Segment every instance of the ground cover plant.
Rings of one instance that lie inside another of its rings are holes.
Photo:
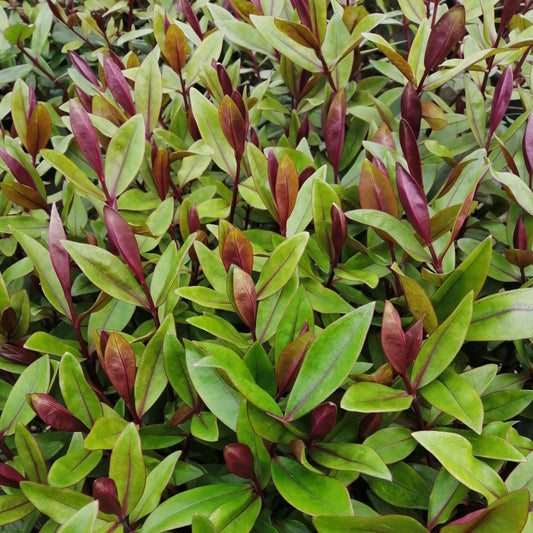
[[[529,510],[533,480],[532,378],[533,374],[533,188],[532,1],[408,0],[367,2],[344,0],[53,1],[0,3],[0,112],[2,139],[0,146],[0,527],[1,531],[126,532],[154,533],[163,531],[289,533],[533,531]]]

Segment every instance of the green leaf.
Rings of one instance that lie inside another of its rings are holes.
[[[145,488],[146,474],[145,466],[142,454],[141,443],[138,431],[134,424],[130,422],[121,433],[116,442],[111,453],[109,472],[109,477],[114,480],[117,488],[118,499],[121,505],[122,512],[124,516],[128,515],[135,507],[139,501]]]
[[[469,441],[457,434],[437,431],[419,431],[412,434],[414,438],[440,462],[452,476],[469,488],[483,495],[490,504],[499,497],[505,495],[507,491],[503,482],[496,472],[484,462],[474,457],[472,453],[472,446]]]
[[[469,326],[472,313],[472,293],[468,293],[454,311],[423,344],[413,366],[411,380],[415,388],[426,385],[438,377],[451,363],[462,346]]]
[[[155,54],[152,51],[143,61],[136,74],[134,92],[135,106],[136,110],[142,114],[144,120],[147,139],[156,126],[158,121],[161,108],[162,98],[162,85],[161,74]]]
[[[212,156],[214,162],[223,170],[231,176],[235,176],[236,167],[234,151],[226,139],[222,131],[219,120],[217,108],[210,102],[196,89],[192,88],[190,92],[191,107],[199,129],[203,139],[206,143],[214,152]]]
[[[457,374],[450,369],[446,369],[438,379],[421,388],[420,392],[425,399],[436,408],[444,412],[453,416],[478,433],[481,433],[483,425],[483,418],[484,414],[482,401],[471,384],[461,376]]]
[[[93,533],[96,523],[98,511],[98,501],[92,501],[92,502],[83,507],[75,513],[58,529],[58,533]]]
[[[346,378],[357,359],[363,346],[372,317],[374,309],[374,304],[367,304],[344,316],[327,327],[311,346],[305,358],[288,400],[285,417],[287,421],[293,420],[302,416],[310,411],[338,388]]]
[[[145,131],[143,119],[142,115],[135,115],[126,122],[120,127],[112,138],[107,149],[104,168],[105,182],[111,198],[115,198],[127,189],[130,184],[136,177],[141,167],[145,152]]]
[[[188,370],[195,389],[211,412],[222,422],[235,432],[240,405],[243,398],[241,394],[227,383],[216,369],[208,367],[197,365],[208,353],[186,339],[185,346],[187,365]]]
[[[35,413],[26,400],[26,395],[33,393],[47,393],[50,379],[50,368],[48,356],[42,356],[26,368],[21,374],[12,388],[4,404],[0,418],[0,433],[7,435],[14,433],[18,421],[24,425],[29,423],[35,417]]]
[[[147,476],[144,491],[140,499],[135,507],[130,514],[132,521],[136,521],[150,513],[156,508],[160,500],[162,494],[170,480],[177,462],[181,454],[181,451],[176,451],[165,457]]]
[[[509,190],[514,200],[529,214],[533,216],[533,193],[524,180],[510,172],[499,172],[492,170],[492,176]]]
[[[331,208],[333,203],[340,206],[340,200],[338,195],[332,187],[332,186],[320,180],[313,181],[312,196],[312,213],[315,231],[315,237],[320,249],[326,258],[330,258],[334,252],[332,237],[332,231]]]
[[[93,284],[111,296],[129,304],[150,308],[146,296],[142,288],[126,265],[117,257],[106,250],[91,245],[68,241],[62,241],[63,245],[82,271]]]
[[[166,335],[173,335],[174,323],[172,315],[168,315],[155,334],[150,340],[143,352],[141,359],[139,363],[134,386],[135,408],[140,418],[156,401],[162,393],[168,382],[164,367],[163,347]]]
[[[415,260],[429,262],[431,259],[409,229],[410,228],[397,219],[386,213],[369,209],[359,209],[345,213],[348,218],[355,221],[369,226],[387,235],[391,241],[396,243]]]
[[[195,438],[209,442],[216,442],[219,437],[219,431],[216,417],[211,413],[207,411],[203,411],[193,416],[190,428],[191,433]]]
[[[533,391],[529,390],[504,390],[493,392],[482,397],[483,405],[485,412],[485,423],[507,420],[519,415],[533,400]]]
[[[64,488],[74,485],[85,478],[98,464],[102,457],[102,450],[91,451],[84,448],[80,448],[75,450],[70,451],[56,460],[51,467],[48,476],[48,483],[50,486]]]
[[[43,331],[37,331],[30,336],[24,343],[24,347],[28,349],[37,351],[51,355],[61,356],[66,352],[70,352],[78,358],[82,360],[83,356],[79,350],[79,343],[65,339],[61,339]]]
[[[471,291],[473,292],[473,297],[476,298],[480,291],[486,279],[490,265],[492,248],[492,239],[489,237],[477,246],[468,256],[449,276],[432,297],[432,301],[437,317],[440,322],[444,321],[453,311],[459,304],[462,299]]]
[[[90,432],[85,439],[84,443],[84,447],[89,450],[109,450],[113,448],[118,437],[126,426],[128,422],[118,417],[111,417],[108,416],[97,419]]]
[[[370,447],[376,451],[382,459],[385,464],[395,463],[404,459],[416,448],[417,444],[411,436],[411,432],[408,428],[402,427],[386,427],[377,431],[370,436],[366,438],[363,444]]]
[[[468,492],[468,488],[463,485],[450,474],[446,469],[441,468],[435,480],[430,497],[428,513],[428,523],[432,529],[436,525],[446,522],[450,517],[456,506],[461,502]]]
[[[181,287],[175,291],[178,296],[182,297],[202,306],[209,308],[220,309],[226,311],[234,311],[233,307],[229,302],[226,294],[217,292],[207,287],[199,286],[189,286],[185,287]]]
[[[486,433],[479,435],[474,434],[470,431],[466,430],[456,430],[454,431],[466,438],[472,445],[472,449],[473,455],[479,457],[509,461],[524,462],[524,455],[517,450],[510,442],[499,436]]]
[[[479,300],[474,303],[472,318],[466,337],[470,341],[495,341],[514,340],[533,337],[533,323],[530,319],[533,308],[533,289],[529,288],[495,293]]]
[[[181,399],[187,405],[192,408],[197,403],[197,396],[190,378],[186,363],[185,354],[185,350],[179,341],[173,336],[168,335],[165,340],[165,345],[163,350],[164,356],[164,367],[170,383]]]
[[[210,514],[221,505],[239,496],[245,491],[249,491],[251,487],[247,484],[236,484],[217,484],[193,488],[171,497],[154,510],[147,519],[139,533],[159,533],[186,526],[191,524],[194,513],[200,513],[206,515]]]
[[[358,382],[351,385],[344,395],[341,401],[341,407],[347,411],[351,411],[367,413],[388,412],[404,411],[410,407],[413,398],[407,392],[376,383],[370,382]]]
[[[25,426],[19,422],[16,427],[15,434],[15,445],[17,450],[18,458],[24,470],[26,479],[39,483],[46,483],[48,471],[41,449],[39,447],[35,438]]]
[[[34,505],[28,500],[24,494],[18,493],[7,495],[0,495],[0,527],[20,520],[35,510]]]
[[[234,344],[237,348],[244,348],[249,345],[249,341],[229,322],[220,317],[213,315],[200,315],[187,318],[187,322],[192,325],[209,333],[215,337],[227,342]]]
[[[253,527],[262,506],[261,499],[256,495],[251,492],[242,495],[230,501],[224,503],[209,515],[209,518],[218,531],[225,531],[239,533],[249,533]]]
[[[63,154],[55,150],[48,149],[44,149],[39,152],[47,162],[51,165],[71,183],[79,194],[84,197],[90,199],[96,199],[100,201],[105,201],[106,197],[102,190],[92,183],[86,174],[79,167]]]
[[[317,474],[307,469],[296,461],[283,457],[277,457],[272,460],[271,465],[272,480],[282,497],[291,505],[304,513],[314,516],[327,513],[333,513],[339,515],[352,515],[352,509],[349,495],[345,486],[339,481],[324,475]]]
[[[67,407],[72,414],[78,418],[90,429],[96,420],[103,416],[102,406],[96,394],[88,384],[84,376],[80,365],[76,359],[70,353],[66,353],[61,360],[59,371],[59,379],[61,391]]]
[[[392,532],[399,533],[426,533],[429,531],[413,518],[400,515],[390,515],[372,518],[362,517],[344,517],[323,515],[313,518],[313,523],[318,533],[341,533],[345,532],[349,533],[353,532],[364,533],[388,533]]]
[[[429,502],[430,491],[428,486],[421,476],[410,466],[404,462],[399,462],[388,466],[392,475],[392,481],[389,481],[365,476],[365,479],[374,493],[387,502],[393,505],[404,508],[423,509],[427,509]]]
[[[347,443],[343,444],[337,444],[319,443],[310,448],[309,452],[312,459],[317,463],[331,469],[352,471],[392,481],[391,474],[383,461],[376,451],[369,446],[358,444]]]
[[[309,237],[308,232],[302,232],[286,240],[280,245],[276,247],[262,268],[259,278],[256,284],[257,299],[261,300],[273,294],[282,288],[291,278],[305,250]]]
[[[505,484],[509,492],[521,489],[526,488],[531,492],[533,489],[533,452],[530,452],[527,456],[525,462],[517,465],[506,479]]]
[[[70,317],[70,310],[62,288],[51,262],[49,251],[37,241],[26,234],[12,227],[13,234],[16,238],[33,264],[40,280],[42,289],[48,301],[61,313]]]
[[[467,533],[475,531],[477,533],[490,533],[498,531],[505,531],[509,533],[518,533],[522,532],[528,517],[529,509],[529,493],[525,490],[521,490],[506,495],[489,505],[483,512],[469,515],[442,528],[442,533]],[[466,521],[467,516],[470,516],[470,520]]]

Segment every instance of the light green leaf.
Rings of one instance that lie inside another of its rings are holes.
[[[94,530],[97,518],[98,510],[98,501],[92,501],[75,513],[58,529],[58,533],[92,533]]]
[[[474,457],[472,453],[472,447],[469,441],[457,434],[437,431],[419,431],[412,434],[414,438],[440,462],[452,476],[469,488],[483,495],[489,503],[506,494],[507,490],[503,482],[496,472],[484,462]]]
[[[42,452],[35,438],[25,426],[19,422],[16,427],[15,434],[15,444],[17,451],[18,458],[24,470],[25,476],[27,480],[39,483],[46,483],[48,471]]]
[[[111,450],[114,446],[118,437],[126,426],[128,422],[118,417],[112,417],[106,416],[98,419],[94,424],[90,432],[85,439],[84,446],[87,450]]]
[[[191,433],[195,438],[209,442],[216,442],[219,437],[219,431],[216,417],[208,411],[203,411],[193,416],[190,428]]]
[[[513,198],[525,211],[531,215],[533,215],[533,193],[525,182],[519,177],[509,172],[499,172],[492,170],[493,177],[508,189],[511,193]]]
[[[84,448],[80,448],[75,450],[70,451],[65,455],[58,458],[53,464],[48,475],[48,483],[50,486],[64,488],[71,486],[84,479],[98,464],[103,455],[101,450],[91,451]]]
[[[382,428],[365,439],[363,444],[370,447],[376,451],[382,459],[385,464],[395,463],[404,459],[416,448],[417,444],[411,436],[411,432],[408,428],[395,426]]]
[[[161,74],[156,56],[153,51],[143,61],[136,74],[134,90],[135,107],[137,111],[141,113],[144,119],[146,136],[148,137],[157,125],[161,108],[162,98],[162,85]]]
[[[522,463],[516,466],[506,479],[505,484],[507,488],[510,492],[524,488],[527,488],[532,494],[533,488],[533,451],[527,455],[525,462]]]
[[[285,417],[287,421],[293,420],[302,416],[310,411],[331,394],[344,382],[360,353],[373,315],[374,307],[373,303],[361,307],[344,316],[327,327],[311,346],[305,358],[288,400]]]
[[[124,302],[149,308],[146,296],[142,288],[126,265],[117,257],[109,252],[97,246],[68,241],[62,241],[64,247],[90,281],[99,288],[111,296]]]
[[[248,346],[250,342],[229,322],[220,317],[213,315],[200,315],[187,318],[187,322],[192,325],[209,333],[217,338],[233,344],[239,348],[244,348]]]
[[[345,517],[324,515],[313,518],[313,523],[318,533],[351,533],[355,532],[362,533],[388,533],[392,532],[397,533],[428,533],[428,530],[413,518],[401,515],[391,515],[376,517]]]
[[[7,495],[0,495],[0,527],[20,520],[35,510],[34,505],[28,500],[24,494],[18,493]]]
[[[189,286],[185,287],[181,287],[175,291],[178,296],[190,300],[195,303],[205,307],[224,310],[227,311],[234,311],[233,306],[229,303],[227,295],[216,291],[207,287],[199,286]]]
[[[449,473],[446,469],[441,468],[435,480],[430,497],[428,513],[428,522],[431,528],[448,520],[456,506],[461,502],[468,492],[468,488],[462,484]]]
[[[341,401],[341,407],[348,411],[368,413],[404,411],[409,408],[412,402],[412,396],[401,390],[395,389],[373,382],[356,382],[350,386],[344,395]]]

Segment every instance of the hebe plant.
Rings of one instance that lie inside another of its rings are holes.
[[[533,186],[532,3],[420,0],[369,3],[340,0],[110,1],[48,2],[4,2],[0,7],[1,116],[0,275],[0,524],[5,531],[153,533],[191,527],[193,532],[468,532],[533,531],[529,510],[533,478],[532,403],[533,349]]]

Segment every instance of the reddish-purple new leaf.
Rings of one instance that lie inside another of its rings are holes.
[[[40,353],[23,347],[16,344],[11,344],[6,342],[0,345],[0,356],[11,362],[28,366],[40,357]]]
[[[396,150],[396,145],[394,139],[390,130],[388,126],[384,123],[379,126],[371,140],[388,148],[392,150]]]
[[[79,87],[75,86],[74,88],[76,95],[84,109],[89,113],[92,113],[92,99],[82,90]]]
[[[97,77],[93,71],[85,61],[79,55],[72,51],[69,51],[68,54],[70,60],[73,65],[87,80],[100,89],[102,89],[100,82]]]
[[[104,180],[103,169],[103,161],[100,147],[95,130],[87,112],[82,105],[74,100],[70,100],[70,120],[71,128],[78,146],[90,165],[96,172],[101,180]]]
[[[423,328],[425,317],[425,313],[410,329],[405,332],[406,358],[407,356],[406,364],[408,366],[413,363],[416,358],[417,357],[421,347],[423,338]]]
[[[400,374],[404,374],[408,366],[407,359],[407,355],[406,338],[402,328],[400,316],[392,304],[387,299],[385,302],[382,320],[381,337],[381,343],[387,359],[396,372]]]
[[[278,398],[286,391],[291,389],[297,377],[306,354],[314,340],[314,334],[309,331],[298,337],[286,346],[280,353],[276,367],[276,382],[278,389]]]
[[[347,236],[347,229],[346,216],[340,207],[334,203],[331,206],[330,212],[332,223],[332,237],[333,249],[336,256],[332,260],[335,265],[340,255]]]
[[[221,246],[221,258],[227,273],[233,263],[250,275],[252,274],[253,264],[253,248],[251,243],[245,235],[238,229],[232,226],[231,226],[227,233]]]
[[[414,177],[421,187],[423,186],[422,169],[421,161],[416,137],[411,127],[407,121],[402,118],[400,122],[399,135],[401,147],[407,162],[410,173]]]
[[[513,66],[509,65],[502,73],[496,85],[492,102],[489,124],[489,134],[488,141],[489,143],[493,133],[502,120],[506,112],[511,99],[513,87]]]
[[[217,72],[218,79],[222,89],[224,95],[232,96],[231,95],[233,91],[233,87],[228,73],[225,67],[221,63],[213,61],[214,65],[213,65]]]
[[[500,23],[501,30],[499,30],[500,32],[507,26],[511,19],[518,11],[520,7],[521,0],[505,0],[501,16]]]
[[[436,68],[462,39],[466,33],[465,22],[465,9],[463,5],[457,5],[448,10],[438,21],[430,32],[424,58],[424,65],[427,72]]]
[[[525,226],[523,218],[523,214],[520,215],[516,224],[513,236],[513,245],[515,249],[522,250],[528,250],[528,237]]]
[[[118,497],[117,487],[114,480],[108,477],[100,477],[95,480],[93,484],[93,498],[99,502],[99,510],[107,514],[112,514],[121,516],[122,512]]]
[[[130,115],[132,116],[136,114],[135,107],[130,92],[130,87],[121,70],[109,56],[104,54],[103,59],[103,65],[104,75],[108,88],[118,104]]]
[[[199,231],[201,227],[199,216],[195,205],[191,205],[191,206],[187,214],[187,222],[189,233],[193,233]]]
[[[38,104],[30,116],[27,127],[26,139],[28,152],[32,155],[33,159],[35,159],[40,150],[46,147],[50,138],[52,127],[50,116],[46,108],[42,104]]]
[[[397,202],[393,187],[387,175],[379,168],[375,164],[380,162],[379,158],[374,158],[374,164],[366,159],[364,159],[360,175],[359,188],[359,196],[361,207],[365,209],[373,209],[385,212],[396,218],[398,215],[398,209]]]
[[[16,159],[7,153],[7,151],[0,147],[0,156],[3,160],[7,166],[9,170],[13,175],[18,182],[37,191],[37,188],[28,170]]]
[[[523,137],[522,146],[524,159],[529,175],[532,176],[533,174],[533,110],[528,117],[526,128]]]
[[[407,218],[417,233],[429,244],[430,238],[431,233],[429,212],[428,211],[427,200],[423,190],[419,183],[398,163],[396,163],[396,181],[399,199],[406,214]]]
[[[332,402],[323,402],[314,408],[311,415],[310,436],[310,440],[321,439],[328,435],[334,429],[337,413],[337,406]]]
[[[103,361],[103,365],[105,372],[118,394],[124,399],[128,405],[131,401],[130,394],[135,382],[136,370],[136,363],[135,352],[129,343],[117,332],[111,332],[107,341]]]
[[[169,189],[170,183],[170,161],[168,152],[166,148],[162,148],[157,151],[152,167],[154,175],[154,179],[159,196],[161,200],[165,199]]]
[[[342,88],[337,93],[332,100],[328,110],[325,132],[325,143],[329,159],[336,172],[338,168],[341,158],[343,149],[345,134],[346,104],[346,98],[344,88]]]
[[[233,288],[233,293],[229,299],[234,301],[237,310],[242,319],[253,333],[255,329],[257,310],[257,302],[255,286],[250,275],[239,267],[235,266],[230,274],[232,277],[232,283],[229,285]]]
[[[270,189],[274,198],[276,193],[276,182],[278,170],[279,165],[273,150],[269,150],[268,157],[268,177],[269,181]]]
[[[401,117],[407,121],[411,128],[416,139],[419,134],[422,115],[422,109],[419,95],[414,85],[409,81],[406,85],[401,98]]]
[[[0,486],[8,487],[13,488],[19,488],[20,482],[25,481],[25,477],[12,467],[4,463],[0,463]]]
[[[144,278],[141,259],[138,245],[133,232],[129,225],[117,211],[107,205],[103,207],[104,221],[110,239],[124,259],[127,264],[142,283],[144,282]]]
[[[221,101],[218,112],[219,120],[222,131],[226,139],[233,149],[237,160],[241,159],[244,151],[246,136],[246,128],[244,119],[239,108],[230,96],[225,95]]]
[[[188,24],[190,25],[193,30],[202,41],[203,39],[203,35],[198,19],[189,2],[189,0],[181,0],[181,9],[182,9]]]
[[[308,0],[290,0],[292,7],[296,10],[301,23],[307,27],[312,31],[312,25],[309,4]]]
[[[301,188],[305,182],[315,171],[315,170],[314,166],[310,165],[309,165],[299,174],[298,179],[298,188],[301,189]]]
[[[65,407],[58,402],[50,395],[43,393],[33,393],[28,396],[32,407],[39,417],[48,425],[60,431],[77,432],[88,432],[88,428]]]
[[[285,235],[287,221],[293,210],[295,205],[298,193],[299,179],[297,170],[295,165],[291,158],[288,154],[284,154],[279,161],[275,187],[275,199],[277,207],[279,223],[282,235]]]
[[[182,30],[173,23],[166,31],[164,49],[164,54],[168,62],[175,72],[180,73],[185,64],[187,53],[187,40]]]
[[[52,265],[58,278],[66,298],[70,300],[71,282],[70,258],[66,250],[61,243],[62,240],[66,240],[66,236],[61,219],[54,202],[51,212],[50,217],[48,241],[50,258],[51,258]]]
[[[26,120],[28,124],[29,122],[31,117],[37,106],[37,100],[35,91],[32,84],[30,84],[32,83],[28,84],[28,108]]]
[[[241,443],[234,443],[226,446],[223,451],[224,459],[229,472],[241,478],[255,480],[254,463],[253,455],[248,445]]]

